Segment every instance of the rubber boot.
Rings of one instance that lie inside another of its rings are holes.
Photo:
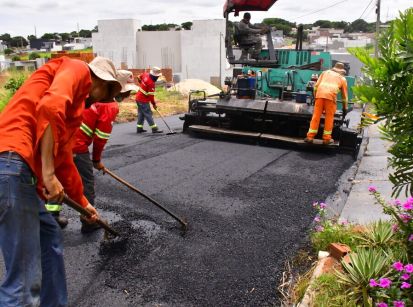
[[[152,128],[152,133],[163,133],[163,130],[161,130],[157,127],[153,127],[155,128]]]
[[[101,228],[101,227],[99,224],[95,223],[88,223],[86,219],[82,216],[80,216],[80,220],[82,225],[81,226],[81,233],[85,234],[93,232]]]
[[[137,128],[137,133],[143,133],[148,131],[146,130],[145,130],[142,128]]]
[[[329,145],[334,144],[334,140],[332,139],[328,139],[330,140],[323,140],[323,145]]]
[[[304,140],[304,142],[309,143],[313,143],[314,139],[306,137]]]
[[[52,215],[55,219],[56,221],[62,229],[66,227],[68,224],[68,219],[66,217],[62,216],[61,216],[59,212],[54,212],[53,214],[52,212]]]

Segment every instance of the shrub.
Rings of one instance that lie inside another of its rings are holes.
[[[7,55],[9,55],[13,53],[14,52],[13,49],[9,48],[7,48],[4,50],[4,54]]]
[[[36,52],[33,52],[29,54],[29,60],[34,60],[38,58],[40,58],[40,54]]]
[[[393,143],[389,151],[392,155],[388,163],[393,167],[394,171],[389,178],[394,185],[393,194],[397,196],[404,190],[406,195],[413,195],[413,34],[413,7],[400,14],[400,15],[379,38],[379,49],[381,56],[373,59],[366,50],[359,48],[351,51],[364,65],[364,72],[366,76],[364,83],[353,88],[357,98],[364,102],[372,104],[377,114],[383,121],[381,129],[384,137]]]
[[[20,56],[16,55],[15,55],[10,59],[13,61],[20,61],[21,60]]]

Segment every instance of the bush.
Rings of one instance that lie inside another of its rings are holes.
[[[33,52],[29,54],[29,60],[34,60],[38,58],[40,58],[40,54],[36,52]]]
[[[15,55],[10,59],[13,61],[20,61],[21,60],[20,56],[16,55]]]
[[[14,52],[13,49],[9,48],[7,48],[4,50],[4,54],[7,55],[9,55],[13,53]]]
[[[400,14],[400,15],[379,38],[379,49],[381,56],[377,58],[371,57],[368,51],[362,49],[350,50],[364,65],[364,71],[366,78],[362,85],[354,87],[355,96],[362,101],[373,105],[376,112],[383,122],[381,129],[384,137],[393,143],[389,151],[392,155],[388,162],[394,171],[389,178],[394,185],[392,194],[398,196],[404,189],[406,196],[413,195],[413,70],[413,7]]]

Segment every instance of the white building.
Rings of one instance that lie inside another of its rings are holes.
[[[178,75],[181,79],[196,78],[210,82],[212,78],[220,78],[222,84],[225,77],[233,72],[226,69],[227,65],[224,40],[225,30],[225,19],[193,21],[192,30],[172,31],[141,31],[141,25],[140,21],[132,19],[125,20],[98,20],[98,26],[99,32],[92,34],[93,51],[98,55],[110,58],[118,68],[126,64],[127,68],[147,68],[151,66],[159,66],[163,68],[172,68],[174,75]]]
[[[112,20],[98,20],[98,28],[99,32],[92,33],[92,43],[94,52],[98,55],[110,58],[119,69],[122,63],[126,64],[128,68],[137,68],[137,45],[136,36],[137,32],[141,30],[141,23],[139,20],[131,19],[116,19]]]

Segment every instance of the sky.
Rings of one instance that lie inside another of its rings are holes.
[[[21,35],[25,37],[36,33],[38,37],[47,32],[71,32],[80,29],[93,29],[97,24],[97,20],[106,19],[138,19],[144,24],[174,23],[179,25],[183,22],[202,19],[217,19],[222,18],[222,8],[225,0],[154,0],[148,1],[138,0],[38,0],[0,0],[0,34],[7,33],[13,36]],[[264,18],[282,18],[292,22],[303,23],[311,23],[321,19],[336,21],[346,21],[351,22],[361,17],[369,22],[375,21],[375,5],[377,0],[278,0],[268,12],[252,12],[252,22],[259,22]],[[381,0],[381,20],[385,21],[393,19],[398,16],[399,12],[413,6],[413,0]],[[240,18],[232,18],[236,20]]]

